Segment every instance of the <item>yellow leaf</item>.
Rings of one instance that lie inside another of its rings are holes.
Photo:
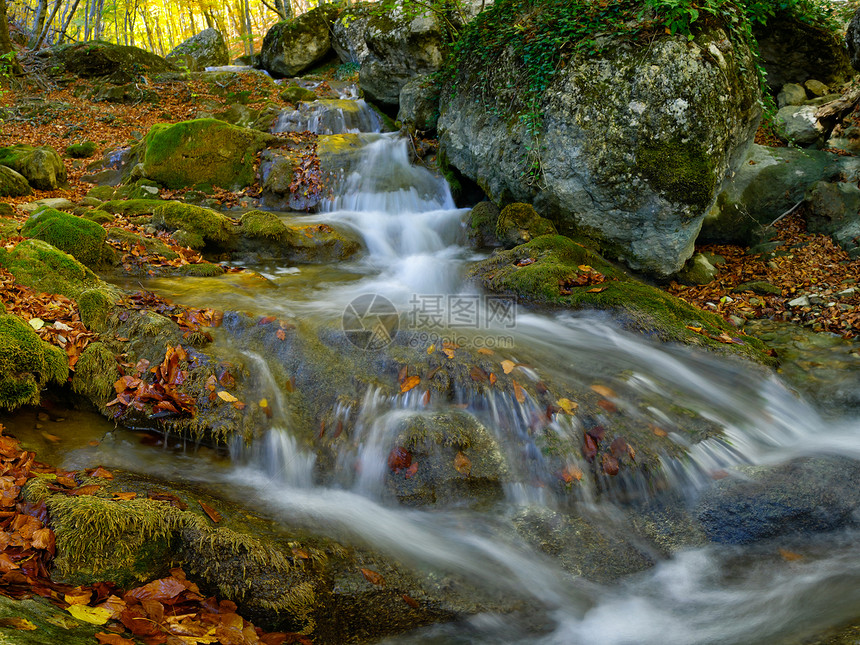
[[[415,388],[420,382],[420,376],[414,375],[405,379],[401,385],[400,389],[401,393],[405,393]]]
[[[447,357],[449,359],[453,359],[455,355],[455,353],[453,349],[447,348],[443,348],[443,352]]]
[[[34,631],[38,629],[36,625],[24,618],[13,617],[11,618],[4,618],[0,619],[0,627],[4,627],[24,631]]]
[[[480,348],[476,351],[480,354],[487,355],[489,356],[494,354],[493,350],[486,348]]]
[[[525,404],[525,392],[516,380],[513,380],[513,388],[515,397],[517,401],[521,404]]]
[[[432,354],[435,350],[435,344],[432,344],[428,347],[427,352],[428,355]]]
[[[559,407],[566,413],[572,415],[578,407],[578,403],[574,402],[567,398],[561,398],[556,402]]]
[[[259,405],[262,408],[267,408],[268,406],[268,404],[267,399],[264,398],[260,400]]]
[[[72,605],[66,609],[73,617],[81,621],[93,624],[100,625],[107,623],[112,616],[113,612],[108,609],[97,607],[90,607],[86,605]]]
[[[505,374],[510,374],[513,370],[516,365],[513,361],[507,360],[502,360],[501,365]]]
[[[454,466],[455,470],[459,473],[467,476],[470,474],[472,465],[470,459],[463,453],[458,451],[458,452],[454,459]]]
[[[225,391],[219,391],[217,394],[219,398],[226,402],[231,403],[236,402],[239,400],[229,393]]]
[[[35,330],[41,329],[45,324],[43,320],[39,318],[33,318],[28,321],[30,326]]]

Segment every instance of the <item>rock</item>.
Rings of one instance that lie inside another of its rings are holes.
[[[342,63],[360,64],[362,60],[368,59],[371,55],[364,37],[372,16],[371,10],[365,7],[353,6],[345,9],[331,24],[332,38],[332,45]]]
[[[13,207],[9,204],[0,202],[0,218],[6,218],[13,217],[15,214]]]
[[[813,79],[809,79],[804,84],[805,89],[812,95],[815,97],[824,97],[830,93],[829,87],[820,81]]]
[[[824,135],[824,128],[815,117],[817,107],[804,105],[800,106],[789,105],[780,109],[774,119],[774,125],[777,132],[782,138],[799,145],[813,145]]]
[[[703,285],[708,284],[716,278],[718,271],[704,254],[700,253],[696,253],[693,257],[688,260],[683,269],[677,273],[677,281],[685,285]]]
[[[16,197],[28,195],[33,192],[26,178],[19,173],[5,165],[0,165],[0,196]]]
[[[841,150],[855,156],[860,155],[860,127],[854,126],[842,127],[846,124],[837,124],[825,145],[829,149]]]
[[[751,281],[740,284],[731,290],[734,293],[741,293],[746,291],[750,291],[759,295],[782,295],[782,291],[781,288],[766,281],[758,280],[756,281]]]
[[[0,265],[10,271],[19,283],[42,292],[63,295],[73,299],[78,298],[86,290],[95,288],[104,289],[108,293],[113,294],[117,291],[99,279],[93,272],[72,256],[57,249],[48,243],[38,239],[28,239],[19,243],[10,251],[0,254]]]
[[[734,243],[744,245],[756,244],[765,235],[768,225],[803,199],[807,188],[819,180],[832,180],[842,176],[849,178],[859,176],[860,164],[856,159],[814,150],[800,150],[788,147],[770,148],[753,144],[749,150],[745,159],[707,213],[698,239],[698,243]]]
[[[467,220],[468,229],[467,234],[470,245],[475,248],[479,248],[497,247],[501,245],[499,241],[496,237],[496,226],[500,213],[499,209],[491,201],[481,201],[471,210]]]
[[[834,530],[842,527],[857,525],[857,511],[860,506],[860,464],[850,459],[831,457],[798,459],[785,465],[738,468],[745,478],[728,478],[718,481],[703,493],[698,503],[697,516],[709,539],[714,542],[729,544],[743,544],[774,537]]]
[[[414,413],[401,420],[390,444],[386,447],[389,465],[385,477],[385,487],[402,505],[415,507],[484,506],[504,497],[502,486],[507,477],[506,465],[499,446],[488,429],[470,415],[464,413],[428,414]]]
[[[766,81],[772,94],[776,94],[786,83],[803,83],[811,78],[816,78],[831,86],[837,86],[852,76],[851,65],[841,37],[827,28],[811,24],[792,14],[790,10],[783,10],[768,18],[765,25],[756,23],[753,27],[753,34],[757,42],[761,62],[767,74]]]
[[[419,75],[406,82],[400,91],[399,100],[399,109],[396,119],[411,129],[421,132],[435,131],[438,120],[439,112],[439,92],[430,75]]]
[[[806,193],[806,214],[807,228],[810,232],[828,234],[853,258],[860,256],[860,204],[860,190],[853,183],[843,182],[834,183],[817,182]]]
[[[166,72],[176,71],[176,68],[162,57],[137,47],[114,44],[102,41],[94,41],[82,43],[66,44],[42,50],[36,55],[40,58],[50,58],[48,66],[52,74],[68,73],[84,78],[104,77],[118,85],[138,81],[141,76]]]
[[[179,68],[184,68],[190,71],[204,71],[206,67],[214,67],[228,65],[230,61],[228,48],[221,32],[214,28],[209,28],[191,37],[176,47],[166,56],[166,60]]]
[[[491,293],[515,295],[520,303],[575,310],[586,309],[607,310],[617,315],[621,324],[629,329],[650,334],[669,342],[683,342],[706,347],[719,352],[739,353],[758,362],[773,362],[761,353],[764,345],[758,343],[739,345],[722,343],[704,335],[691,331],[690,327],[700,327],[716,338],[723,333],[731,334],[734,330],[721,317],[700,310],[658,289],[630,277],[578,242],[559,235],[546,235],[507,251],[496,252],[489,258],[473,265],[466,275]]]
[[[280,92],[279,96],[283,101],[291,103],[297,103],[301,101],[314,101],[316,98],[316,94],[311,90],[302,87],[294,83],[293,83]]]
[[[309,69],[326,58],[332,50],[332,44],[330,32],[330,25],[337,15],[337,9],[332,5],[326,4],[311,10],[293,19],[277,23],[270,28],[263,40],[258,66],[276,77],[294,77]]]
[[[254,164],[255,154],[276,138],[254,130],[237,127],[215,119],[198,119],[172,124],[155,124],[137,147],[137,154],[140,160],[140,171],[145,177],[169,188],[176,188],[206,184],[236,191],[251,184],[255,181]],[[134,168],[126,171],[127,178],[134,176]]]
[[[803,295],[788,302],[788,305],[793,308],[802,307],[806,307],[810,305],[810,301],[808,295]]]
[[[777,107],[781,108],[792,105],[802,105],[807,99],[806,89],[802,85],[795,83],[787,83],[782,88],[777,96]]]
[[[301,132],[310,131],[320,135],[359,133],[373,133],[382,131],[383,123],[379,114],[363,100],[339,99],[319,99],[308,102],[301,101],[296,104],[295,109],[285,109],[280,111],[271,127],[271,132]]]
[[[284,259],[295,262],[335,262],[346,259],[360,250],[361,246],[358,241],[337,231],[326,224],[287,225],[277,216],[269,212],[254,210],[242,215],[239,232],[242,238],[237,246],[237,253],[242,257],[253,256],[268,259]]]
[[[73,202],[64,198],[45,198],[20,206],[21,210],[27,213],[32,213],[45,207],[63,211],[70,211],[78,206]]]
[[[533,207],[528,204],[515,203],[509,205],[502,209],[497,221],[495,232],[497,238],[505,247],[510,248],[528,242],[537,237],[544,235],[553,235],[558,234],[552,222],[539,216]]]
[[[852,67],[856,70],[860,71],[860,8],[854,14],[847,28],[845,39],[848,53]]]
[[[54,190],[67,184],[67,173],[61,158],[51,146],[42,146],[36,147],[24,144],[18,144],[0,149],[0,165],[8,166],[24,177],[33,188],[40,190]]]
[[[14,410],[23,405],[36,405],[40,402],[42,388],[51,383],[61,384],[66,381],[68,374],[68,360],[64,351],[41,340],[32,327],[23,320],[12,314],[0,313],[0,409]]]
[[[85,141],[85,142],[69,145],[66,149],[66,155],[70,157],[79,159],[82,158],[87,158],[93,156],[97,150],[97,144],[91,141]]]
[[[22,237],[43,240],[60,250],[70,254],[83,264],[91,268],[103,266],[115,260],[115,255],[111,247],[105,245],[106,233],[103,227],[87,219],[59,211],[49,207],[42,207],[27,219],[21,231]]]
[[[451,165],[476,182],[495,203],[528,202],[563,233],[580,233],[600,240],[607,250],[633,268],[660,276],[675,274],[693,253],[695,238],[727,172],[735,169],[753,136],[760,116],[751,55],[747,48],[731,46],[725,32],[709,30],[692,43],[680,37],[663,36],[642,49],[620,42],[603,54],[577,58],[558,73],[539,101],[538,110],[544,114],[540,148],[540,177],[535,177],[526,147],[534,143],[523,120],[487,110],[487,104],[509,104],[501,92],[508,80],[498,75],[509,63],[504,57],[485,64],[476,52],[472,63],[461,67],[455,86],[443,89],[439,129],[441,149]],[[489,64],[494,68],[494,85],[480,94]]]
[[[232,245],[236,235],[235,227],[227,217],[214,210],[193,205],[176,202],[164,202],[152,210],[152,225],[161,228],[173,231],[175,240],[183,239],[181,243],[192,248],[201,249],[210,245],[218,248]]]

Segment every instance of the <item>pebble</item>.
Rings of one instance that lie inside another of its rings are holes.
[[[810,300],[808,296],[804,295],[789,301],[788,305],[791,307],[806,307],[810,305]]]

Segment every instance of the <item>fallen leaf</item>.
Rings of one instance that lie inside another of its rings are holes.
[[[64,594],[63,598],[66,603],[70,605],[88,605],[92,597],[92,590],[77,588],[68,593]]]
[[[170,577],[152,581],[146,585],[132,589],[125,594],[126,599],[130,597],[139,600],[154,600],[163,601],[173,599],[185,590],[186,586],[179,580],[174,577]]]
[[[45,324],[43,320],[39,318],[31,318],[28,322],[31,327],[35,330],[39,330],[43,328]]]
[[[405,393],[415,388],[420,382],[420,376],[414,375],[409,377],[402,381],[400,388],[400,393]]]
[[[779,548],[778,551],[783,560],[788,561],[796,561],[803,560],[804,556],[798,553],[794,552],[781,548]]]
[[[415,600],[409,596],[405,594],[401,594],[402,598],[406,604],[414,609],[419,609],[419,603]]]
[[[99,485],[92,484],[90,485],[85,485],[70,491],[70,494],[78,496],[87,495],[91,495],[103,487]]]
[[[461,474],[466,476],[470,475],[472,464],[469,458],[462,452],[458,451],[457,455],[455,456],[453,464],[456,471]]]
[[[470,375],[472,379],[477,382],[486,382],[488,379],[487,373],[484,370],[477,366],[473,366],[470,371]]]
[[[578,407],[578,403],[574,402],[569,399],[565,398],[561,398],[555,403],[566,413],[572,416]]]
[[[286,337],[286,333],[284,329],[279,328],[276,332],[276,335],[279,340],[284,341],[285,341]]]
[[[525,404],[525,393],[523,389],[516,380],[512,380],[515,399],[521,404]]]
[[[114,500],[127,501],[136,498],[137,494],[136,492],[117,492],[113,493]]]
[[[135,645],[135,641],[130,639],[124,638],[117,634],[101,632],[95,634],[95,636],[101,645]]]
[[[413,463],[405,470],[404,475],[405,479],[409,479],[417,473],[418,467],[418,462],[413,460]]]
[[[600,385],[591,385],[590,389],[604,397],[611,398],[615,398],[617,395],[614,390],[606,386]]]
[[[23,618],[12,617],[10,618],[4,618],[0,619],[0,628],[9,628],[24,631],[34,631],[38,629],[37,626],[28,620]]]
[[[509,360],[502,360],[501,365],[505,374],[509,374],[512,372],[516,365],[513,361]]]
[[[619,465],[617,460],[613,457],[605,453],[602,457],[602,468],[604,472],[608,475],[612,476],[616,476],[619,471]]]
[[[588,434],[584,434],[584,438],[583,455],[590,464],[594,459],[596,457],[598,448],[596,442],[592,436]]]
[[[100,466],[88,472],[88,476],[92,477],[110,479],[114,478],[112,473]]]
[[[489,356],[495,355],[492,349],[482,347],[477,350],[478,353],[481,354]]]
[[[240,401],[236,397],[226,391],[222,390],[217,393],[217,396],[224,401],[230,403],[234,403]]]
[[[400,447],[394,447],[389,454],[387,462],[390,469],[395,472],[409,468],[412,463],[412,454],[404,448]]]
[[[98,607],[90,607],[86,605],[72,605],[65,609],[75,618],[81,621],[93,624],[100,625],[105,624],[111,618],[112,614],[110,610]]]
[[[213,508],[207,504],[202,501],[198,500],[198,503],[206,514],[214,523],[218,523],[221,519],[221,515]]]
[[[578,467],[574,466],[566,466],[560,471],[559,475],[562,480],[566,483],[571,483],[575,480],[576,481],[581,481],[583,476],[582,471]]]
[[[53,443],[57,443],[57,442],[61,441],[61,437],[52,434],[45,431],[43,431],[39,434],[47,440]]]
[[[617,412],[617,406],[613,402],[606,399],[600,399],[596,404],[607,412],[612,413]]]
[[[365,579],[372,584],[378,586],[385,587],[385,581],[383,577],[378,573],[372,570],[364,568],[361,568],[360,570]]]

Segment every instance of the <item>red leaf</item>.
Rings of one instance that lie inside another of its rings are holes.
[[[388,465],[391,470],[398,473],[400,470],[409,468],[412,463],[412,457],[411,453],[401,447],[396,447],[389,452],[388,461]]]
[[[197,501],[203,510],[207,515],[214,523],[218,523],[221,519],[221,515],[213,508],[207,504],[199,500]]]
[[[378,573],[372,570],[364,568],[361,568],[361,572],[365,579],[372,584],[377,586],[384,587],[385,585],[385,581],[383,577]]]

